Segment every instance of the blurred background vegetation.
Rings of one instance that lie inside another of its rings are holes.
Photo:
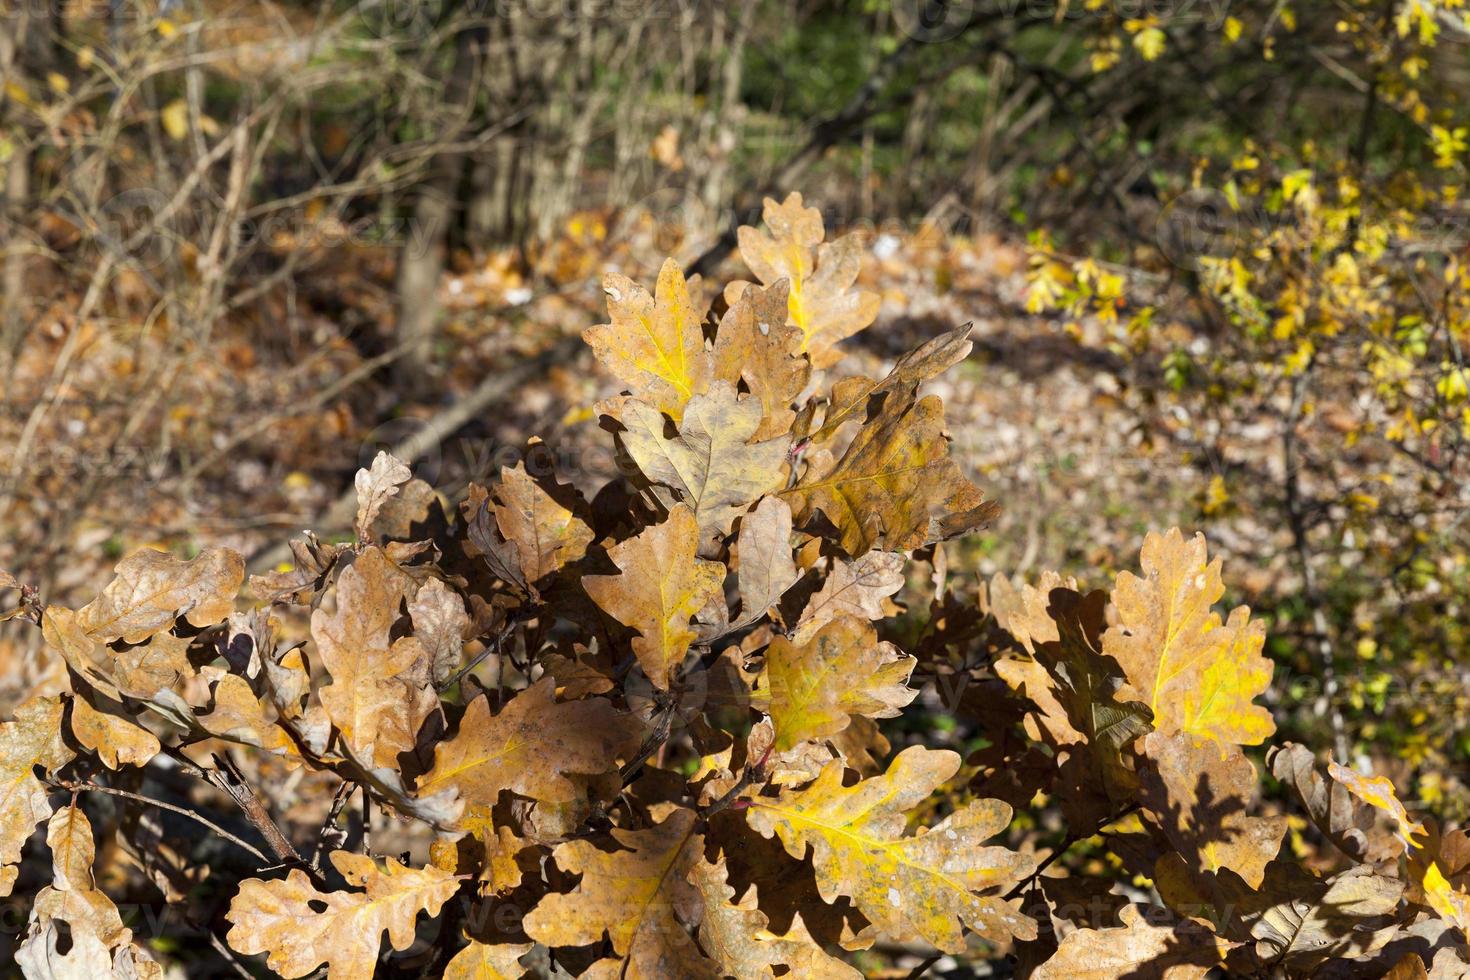
[[[1176,524],[1208,534],[1232,591],[1271,622],[1274,712],[1288,736],[1386,771],[1421,806],[1454,820],[1468,813],[1466,706],[1470,400],[1466,185],[1470,32],[1459,0],[783,0],[452,0],[313,3],[0,0],[0,447],[0,564],[58,601],[97,584],[120,554],[146,543],[182,550],[225,542],[273,565],[279,541],[301,526],[348,528],[351,473],[387,444],[448,495],[510,461],[535,433],[571,463],[563,472],[592,491],[609,475],[587,406],[602,391],[576,336],[603,316],[600,274],[615,269],[647,282],[666,253],[707,274],[726,267],[736,225],[758,224],[762,198],[800,189],[834,230],[865,229],[871,249],[862,282],[884,295],[884,312],[859,345],[858,371],[960,322],[976,321],[977,354],[945,392],[958,457],[1007,510],[988,535],[951,551],[946,588],[972,603],[979,580],[1055,568],[1096,586],[1133,561],[1144,530]],[[58,669],[29,636],[0,634],[9,698]],[[984,653],[946,650],[931,668],[989,679]],[[935,730],[955,734],[932,685]]]

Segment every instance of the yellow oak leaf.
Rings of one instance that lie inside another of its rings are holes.
[[[390,857],[382,867],[370,857],[339,850],[329,855],[332,864],[357,891],[319,891],[302,869],[292,869],[285,880],[248,879],[242,882],[224,918],[232,924],[226,938],[231,948],[248,955],[267,952],[269,968],[287,979],[307,976],[326,962],[328,980],[370,980],[376,969],[382,932],[387,929],[393,949],[404,950],[415,940],[415,920],[422,910],[434,917],[458,889],[459,882],[450,874],[431,866],[420,869],[408,868]]]
[[[40,823],[53,813],[44,784],[34,774],[38,766],[49,774],[67,764],[75,755],[63,740],[61,726],[65,707],[59,698],[37,696],[23,703],[15,710],[13,719],[0,725],[0,896],[9,895],[18,874],[18,864],[25,843]]]
[[[838,616],[850,615],[869,620],[879,620],[895,613],[898,609],[889,598],[905,586],[906,555],[894,552],[870,551],[853,561],[834,560],[822,587],[808,600],[792,638],[802,643]]]
[[[676,436],[666,437],[664,414],[651,404],[633,398],[624,405],[621,420],[627,430],[620,437],[641,472],[651,482],[670,488],[676,496],[663,502],[683,501],[695,512],[702,546],[729,532],[736,517],[761,495],[781,484],[789,439],[784,437],[755,443],[750,442],[762,419],[761,404],[753,398],[740,399],[731,383],[717,380],[706,392],[689,399]]]
[[[610,323],[589,328],[582,334],[599,361],[638,398],[642,398],[678,421],[689,398],[706,390],[713,374],[713,359],[704,341],[701,313],[694,307],[682,272],[674,259],[667,260],[660,270],[654,296],[625,276],[609,274],[602,285],[608,297]]]
[[[370,546],[338,577],[335,610],[318,609],[313,613],[311,628],[323,664],[333,680],[319,691],[321,701],[347,747],[364,765],[396,769],[398,755],[413,748],[420,727],[429,714],[438,709],[439,700],[429,680],[430,655],[414,636],[391,637],[403,596],[401,575],[381,549]]]
[[[488,694],[470,702],[455,737],[437,743],[433,768],[419,780],[419,791],[437,793],[449,788],[457,789],[466,801],[467,818],[489,812],[504,790],[547,803],[566,803],[585,793],[571,777],[607,773],[635,752],[641,739],[641,724],[631,715],[617,710],[605,697],[558,703],[554,700],[556,681],[548,675],[509,700],[492,718]]]
[[[1245,606],[1234,608],[1225,624],[1211,607],[1224,593],[1218,558],[1208,563],[1203,534],[1187,541],[1176,527],[1162,535],[1153,532],[1146,537],[1141,553],[1142,578],[1126,571],[1119,575],[1111,596],[1118,618],[1103,637],[1103,652],[1115,659],[1153,713],[1155,727],[1165,735],[1181,732],[1241,745],[1259,744],[1276,729],[1268,709],[1252,702],[1268,688],[1274,667],[1262,654],[1265,627],[1250,618]]]
[[[658,689],[668,689],[671,673],[679,666],[696,635],[690,624],[691,618],[712,601],[721,601],[725,566],[695,557],[699,539],[698,524],[693,510],[683,503],[672,508],[666,521],[608,549],[609,558],[622,570],[622,575],[584,576],[581,581],[588,596],[611,617],[641,634],[632,640],[632,649],[649,680]]]
[[[581,879],[570,893],[546,895],[522,922],[527,936],[550,946],[579,946],[600,942],[605,931],[617,955],[626,959],[625,975],[649,977],[712,977],[718,975],[686,929],[685,922],[699,906],[699,896],[688,877],[702,858],[703,838],[696,830],[696,814],[683,808],[673,810],[660,824],[641,830],[612,829],[610,839],[620,849],[610,850],[589,840],[576,840],[561,844],[552,853],[558,868]]]
[[[876,630],[866,621],[846,615],[829,623],[800,646],[779,635],[766,650],[764,665],[750,703],[771,715],[775,728],[774,750],[781,754],[808,740],[834,735],[845,729],[854,715],[875,718],[896,717],[919,693],[906,685],[917,661],[889,643],[878,641]]]
[[[1011,807],[998,800],[974,800],[934,826],[906,836],[907,812],[927,799],[934,789],[958,772],[961,758],[955,752],[912,746],[897,755],[886,774],[843,787],[843,763],[833,760],[812,784],[800,789],[785,789],[776,797],[755,796],[746,812],[751,827],[766,837],[778,836],[789,854],[800,861],[811,847],[820,893],[828,903],[846,895],[880,932],[899,941],[922,939],[948,953],[965,949],[961,924],[992,940],[1036,937],[1036,923],[992,892],[1016,881],[1034,867],[1034,858],[997,846],[981,845],[1010,825]]]
[[[816,368],[828,367],[843,357],[835,344],[870,325],[877,317],[881,297],[866,291],[851,291],[861,269],[861,244],[853,234],[824,245],[825,231],[820,211],[804,206],[801,194],[793,192],[781,203],[769,198],[764,200],[763,217],[767,230],[742,225],[738,230],[738,242],[743,260],[763,285],[770,286],[783,279],[789,282],[788,317],[802,333],[801,353],[806,353]]]

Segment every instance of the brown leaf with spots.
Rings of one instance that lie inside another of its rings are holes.
[[[38,766],[49,775],[71,760],[75,755],[64,742],[61,729],[64,707],[60,699],[52,697],[33,697],[15,710],[13,720],[0,724],[0,896],[9,895],[17,877],[22,848],[39,823],[51,816],[52,810],[44,784],[34,775]]]

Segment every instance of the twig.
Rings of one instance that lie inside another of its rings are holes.
[[[254,855],[263,866],[270,864],[270,859],[253,845],[219,826],[196,812],[161,800],[124,790],[88,782],[54,779],[49,781],[54,787],[74,793],[83,792],[96,792],[123,798],[172,812],[190,819],[206,827],[219,836]]]

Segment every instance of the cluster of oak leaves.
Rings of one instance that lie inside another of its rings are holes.
[[[1470,975],[1457,945],[1470,921],[1470,840],[1411,820],[1388,785],[1286,744],[1267,758],[1303,815],[1342,853],[1335,867],[1311,869],[1281,857],[1289,818],[1258,813],[1256,768],[1241,750],[1272,735],[1262,626],[1242,607],[1220,619],[1220,564],[1176,530],[1145,540],[1140,575],[1120,574],[1110,596],[1046,574],[1038,587],[997,577],[976,601],[936,595],[925,648],[965,648],[985,629],[1004,639],[985,668],[1016,705],[958,786],[959,754],[912,745],[893,757],[874,720],[895,717],[914,699],[915,658],[880,640],[873,623],[894,613],[910,552],[942,564],[941,542],[980,526],[993,510],[950,458],[940,401],[918,389],[969,352],[965,328],[936,337],[900,359],[886,378],[821,382],[841,340],[874,321],[878,298],[852,289],[861,255],[853,238],[826,243],[820,215],[795,196],[765,205],[766,230],[741,228],[741,253],[760,283],[732,283],[717,324],[695,305],[677,265],[665,264],[653,295],[621,275],[605,280],[611,319],[585,336],[626,393],[598,406],[626,471],[590,503],[532,460],[471,491],[456,515],[387,453],[357,475],[356,542],[296,541],[294,569],[251,578],[262,607],[235,610],[245,575],[241,556],[221,548],[185,561],[151,550],[125,558],[101,596],[76,611],[47,604],[7,575],[0,582],[68,667],[70,691],[24,702],[0,734],[0,894],[14,887],[24,846],[43,822],[55,870],[36,896],[18,960],[27,977],[161,976],[94,879],[92,830],[77,797],[119,770],[221,739],[337,776],[401,817],[429,823],[436,839],[424,868],[346,850],[290,860],[239,883],[229,907],[227,945],[292,978],[326,965],[333,980],[372,976],[383,930],[400,951],[452,901],[529,910],[507,927],[493,914],[457,919],[447,977],[519,977],[532,942],[546,944],[561,967],[587,977],[858,977],[840,955],[884,939],[964,952],[968,931],[1015,955],[1019,973],[1036,977],[1201,976],[1220,965],[1242,975]],[[1037,799],[1061,808],[1069,845],[1101,835],[1129,873],[1151,879],[1159,905],[1133,904],[1108,879],[1074,879],[1036,852],[985,844]],[[310,642],[284,643],[277,604],[310,606]],[[690,766],[660,764],[673,738],[690,748]],[[475,669],[493,654],[504,667],[490,688]]]

